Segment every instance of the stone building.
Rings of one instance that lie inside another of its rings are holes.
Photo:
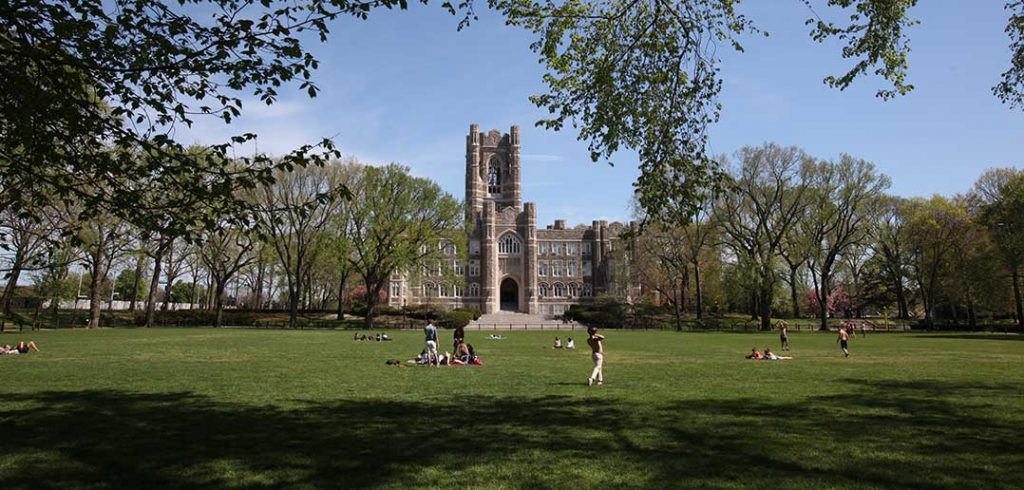
[[[479,309],[484,313],[511,311],[533,314],[562,314],[571,304],[590,301],[611,287],[613,252],[618,236],[626,227],[618,222],[594,221],[589,226],[583,225],[567,228],[563,219],[541,229],[536,226],[536,203],[522,202],[520,133],[518,126],[512,126],[510,134],[494,130],[484,133],[473,123],[466,141],[466,174],[465,197],[466,216],[470,231],[466,259],[456,261],[454,252],[460,244],[444,243],[439,245],[454,261],[447,267],[465,278],[464,284],[445,284],[439,272],[427,273],[413,285],[405,276],[393,277],[389,292],[389,305],[396,306],[430,303]]]

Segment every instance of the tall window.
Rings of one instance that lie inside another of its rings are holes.
[[[471,255],[478,255],[480,252],[480,241],[478,240],[471,240],[469,246],[469,250]]]
[[[478,297],[480,294],[480,287],[478,283],[471,283],[469,286],[469,296],[472,297]]]
[[[567,287],[568,291],[568,296],[572,298],[573,298],[577,297],[578,289],[577,285],[573,283],[569,283]]]
[[[542,283],[541,285],[540,283],[540,297],[544,298],[549,296],[549,288],[547,284]]]
[[[499,255],[520,255],[521,243],[517,236],[511,233],[506,233],[499,241]]]
[[[392,283],[390,286],[390,295],[392,298],[396,298],[400,296],[401,286],[399,283]]]
[[[577,265],[575,261],[568,261],[567,264],[567,274],[565,274],[569,277],[575,277],[577,274]]]
[[[560,283],[556,283],[554,286],[554,297],[564,297],[565,293],[564,285]]]
[[[552,254],[557,255],[561,255],[562,248],[560,243],[555,242],[551,244],[551,248]]]
[[[562,262],[560,261],[555,261],[553,262],[552,263],[552,272],[551,276],[558,277],[562,276]]]
[[[480,276],[480,260],[471,260],[469,263],[469,276]]]
[[[453,285],[452,286],[452,296],[455,297],[459,297],[463,296],[463,291],[464,293],[462,286],[458,285],[459,284],[455,284]]]
[[[463,275],[465,272],[465,267],[463,262],[459,260],[455,260],[454,262],[453,260],[453,269],[456,275]]]
[[[488,194],[500,194],[501,190],[501,159],[496,156],[491,158],[488,168],[488,176],[487,180],[488,186]]]
[[[543,261],[539,262],[539,268],[538,275],[543,277],[548,275],[549,273],[549,269],[548,264],[546,261]]]
[[[571,242],[567,244],[567,255],[573,256],[577,254],[577,248],[578,244],[574,242]]]
[[[582,288],[582,296],[585,297],[591,297],[592,295],[591,285],[589,284],[584,284]]]
[[[592,274],[592,265],[591,261],[584,261],[583,264],[583,276],[586,277],[590,277]]]
[[[423,284],[423,288],[424,296],[429,298],[430,297],[437,297],[438,292],[435,284],[427,282]]]
[[[582,255],[585,256],[590,256],[591,254],[591,242],[583,242],[582,245]]]
[[[546,242],[540,242],[539,247],[539,254],[543,255],[548,253],[548,243]]]

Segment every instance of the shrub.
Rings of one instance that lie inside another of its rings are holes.
[[[465,312],[471,315],[473,320],[478,320],[482,314],[480,310],[472,308],[458,308],[451,311],[461,312]]]
[[[473,313],[464,309],[457,309],[445,313],[441,318],[441,322],[444,326],[452,328],[464,327],[475,319]]]
[[[415,319],[426,320],[439,320],[445,313],[445,308],[439,305],[429,304],[423,304],[407,306],[403,310],[405,315]]]

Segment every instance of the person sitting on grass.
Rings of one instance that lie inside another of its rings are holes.
[[[385,333],[383,334],[381,334],[381,341],[391,341],[394,340]]]
[[[755,360],[761,360],[763,359],[763,355],[754,347],[751,352],[750,354],[745,357],[746,359]]]
[[[567,337],[565,347],[567,349],[574,349],[575,347],[574,341],[571,337]]]
[[[17,346],[7,345],[0,347],[0,354],[13,355],[26,354],[33,350],[40,353],[40,350],[33,340],[28,342],[20,341]]]
[[[360,341],[360,335],[358,331],[354,333],[353,341]]]
[[[562,344],[561,341],[557,335],[554,339],[553,346],[554,349],[558,349],[562,348]]]

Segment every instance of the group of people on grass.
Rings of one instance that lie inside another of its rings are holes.
[[[786,356],[780,356],[775,354],[771,352],[770,348],[764,349],[763,353],[759,351],[755,346],[749,355],[746,356],[746,359],[755,360],[787,360],[792,359],[792,357]]]
[[[567,337],[564,347],[566,349],[575,349],[575,342],[571,337]],[[559,349],[563,348],[563,344],[559,337],[555,336],[553,343],[553,349]]]
[[[420,364],[437,367],[443,365],[483,365],[472,344],[465,341],[464,327],[457,327],[453,334],[453,344],[454,354],[447,352],[439,353],[437,327],[429,323],[424,328],[425,346],[422,352],[409,362],[415,364]]]
[[[19,341],[17,345],[5,344],[0,347],[0,355],[13,355],[26,354],[32,351],[40,352],[40,350],[34,341]]]
[[[377,341],[375,342],[389,341],[394,340],[386,334],[378,333],[375,335],[371,334],[367,335],[356,332],[353,338],[354,341]]]

